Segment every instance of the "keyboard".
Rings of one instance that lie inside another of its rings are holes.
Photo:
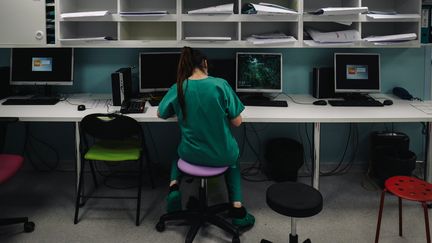
[[[54,105],[58,103],[60,99],[56,98],[44,98],[40,99],[36,98],[24,99],[17,99],[13,98],[15,99],[7,99],[4,103],[3,101],[2,105]]]
[[[252,100],[246,99],[241,102],[246,106],[257,106],[274,107],[288,107],[288,103],[286,101],[274,100]]]
[[[382,103],[376,100],[329,100],[328,102],[331,106],[354,107],[380,107],[384,106]]]

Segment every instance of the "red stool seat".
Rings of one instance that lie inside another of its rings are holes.
[[[403,176],[394,176],[385,181],[385,188],[394,195],[404,199],[413,201],[424,202],[432,201],[432,185],[422,180],[413,177]]]
[[[17,155],[5,154],[0,154],[0,184],[4,183],[5,182],[13,176],[14,176],[19,169],[22,165],[24,160],[22,156]]]
[[[399,235],[402,236],[402,199],[420,202],[422,205],[424,212],[425,223],[427,243],[431,243],[430,235],[429,222],[427,202],[432,201],[432,184],[414,177],[404,176],[395,176],[390,178],[385,181],[385,187],[381,195],[380,207],[379,211],[375,243],[378,243],[381,223],[383,209],[385,196],[386,192],[389,192],[398,197],[399,205]]]

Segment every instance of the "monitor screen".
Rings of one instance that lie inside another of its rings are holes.
[[[344,53],[335,53],[335,92],[340,93],[371,93],[380,92],[380,55],[371,53],[360,53],[356,54]]]
[[[73,48],[14,48],[11,52],[11,60],[10,83],[14,85],[72,85],[73,79]]]
[[[177,68],[180,58],[180,53],[160,53],[150,52],[148,53],[140,53],[139,63],[140,81],[140,92],[166,91],[174,84],[176,83],[177,72]]]
[[[210,59],[209,61],[208,74],[213,77],[221,78],[226,80],[232,88],[234,90],[235,90],[236,70],[235,72],[236,68],[235,59]]]
[[[236,64],[236,91],[241,92],[282,92],[282,54],[278,53],[237,53]]]

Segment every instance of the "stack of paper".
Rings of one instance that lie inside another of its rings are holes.
[[[233,14],[234,12],[234,4],[222,4],[224,5],[219,5],[205,8],[188,11],[188,14]]]
[[[405,34],[388,35],[380,36],[371,36],[364,38],[365,41],[370,42],[395,42],[397,43],[407,41],[416,40],[417,38],[417,34],[415,33],[409,33]]]
[[[334,15],[351,15],[364,13],[368,12],[368,7],[329,7],[325,8],[321,8],[314,11],[309,12],[310,14],[321,15],[329,16]]]
[[[104,11],[93,11],[81,12],[63,13],[61,14],[61,18],[73,18],[90,17],[102,17],[110,14],[111,13],[107,10],[102,10]]]
[[[252,36],[247,38],[246,40],[251,43],[255,45],[275,44],[294,43],[297,41],[293,36],[289,36],[281,32],[274,32],[272,33],[268,33],[256,35],[252,35]]]
[[[421,111],[427,114],[432,114],[432,101],[418,101],[411,103],[411,107],[412,106]]]
[[[253,3],[245,3],[242,7],[242,14],[259,14],[266,15],[287,14],[299,14],[295,11],[279,5],[267,3],[261,3],[257,4]]]
[[[215,36],[211,37],[205,36],[195,36],[191,37],[185,37],[185,40],[190,41],[229,41],[233,38],[229,37]]]
[[[359,31],[355,30],[336,31],[332,32],[322,32],[311,29],[307,29],[307,32],[315,42],[322,43],[349,43],[356,42],[361,40],[361,37]]]
[[[335,43],[324,43],[316,42],[313,40],[304,40],[304,43],[309,46],[316,47],[332,47],[349,46],[353,46],[354,44],[354,42]]]
[[[104,37],[88,37],[80,38],[82,37],[76,38],[61,38],[58,40],[63,41],[95,41],[109,41],[116,40],[115,38],[107,36],[102,36]]]
[[[125,12],[119,12],[120,16],[164,16],[168,14],[168,11],[163,10],[157,11],[143,11]]]
[[[381,19],[385,20],[400,19],[420,19],[420,15],[418,14],[372,14],[370,13],[366,15],[368,18],[373,19],[379,20]]]

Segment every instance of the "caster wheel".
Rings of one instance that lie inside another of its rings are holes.
[[[165,223],[160,221],[159,221],[156,226],[156,230],[159,232],[163,232],[165,229]]]
[[[239,237],[233,237],[232,239],[232,243],[240,243],[240,241]]]
[[[24,231],[27,233],[33,232],[35,227],[35,224],[32,222],[25,222],[24,225]]]

